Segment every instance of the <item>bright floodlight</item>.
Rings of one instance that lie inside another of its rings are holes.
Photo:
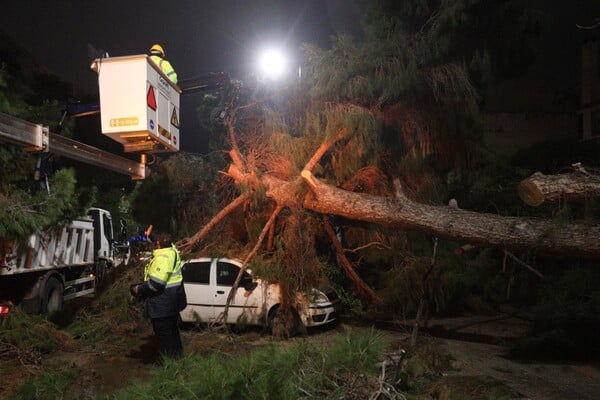
[[[285,72],[286,62],[285,58],[281,52],[277,50],[271,49],[263,53],[260,59],[260,68],[264,75],[264,76],[272,79],[276,79],[282,76]]]

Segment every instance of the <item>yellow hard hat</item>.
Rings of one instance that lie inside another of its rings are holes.
[[[165,55],[164,51],[161,45],[159,44],[154,44],[150,49],[150,53],[159,55],[162,57],[166,56]]]

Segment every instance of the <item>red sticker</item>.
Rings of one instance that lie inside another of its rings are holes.
[[[157,107],[156,99],[155,96],[153,86],[150,86],[147,95],[147,103],[148,107],[152,109],[154,111],[156,111]]]

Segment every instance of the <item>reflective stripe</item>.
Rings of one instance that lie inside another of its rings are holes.
[[[179,271],[172,273],[171,276],[172,278],[178,276],[179,276],[183,273],[182,272],[180,269]]]
[[[155,276],[150,276],[149,283],[151,283],[153,281],[162,286],[166,285],[167,282]]]
[[[177,84],[178,80],[177,78],[177,74],[170,62],[157,55],[151,55],[150,58],[162,71],[173,83]]]
[[[148,286],[152,291],[156,292],[160,289],[156,287],[154,287],[156,286],[152,284],[152,280],[149,280],[148,282]],[[160,285],[162,286],[165,284]]]

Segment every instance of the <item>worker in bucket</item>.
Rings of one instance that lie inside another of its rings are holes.
[[[178,358],[182,356],[183,350],[178,324],[178,314],[188,305],[183,285],[180,254],[178,250],[170,241],[168,235],[157,236],[156,241],[158,245],[144,271],[144,282],[130,286],[131,294],[137,299],[146,301],[145,313],[151,321],[154,332],[159,343],[160,352],[163,357]]]
[[[165,57],[165,53],[163,47],[159,44],[154,44],[150,49],[150,58],[167,76],[174,84],[178,84],[178,79],[177,74],[174,69],[170,63]]]

